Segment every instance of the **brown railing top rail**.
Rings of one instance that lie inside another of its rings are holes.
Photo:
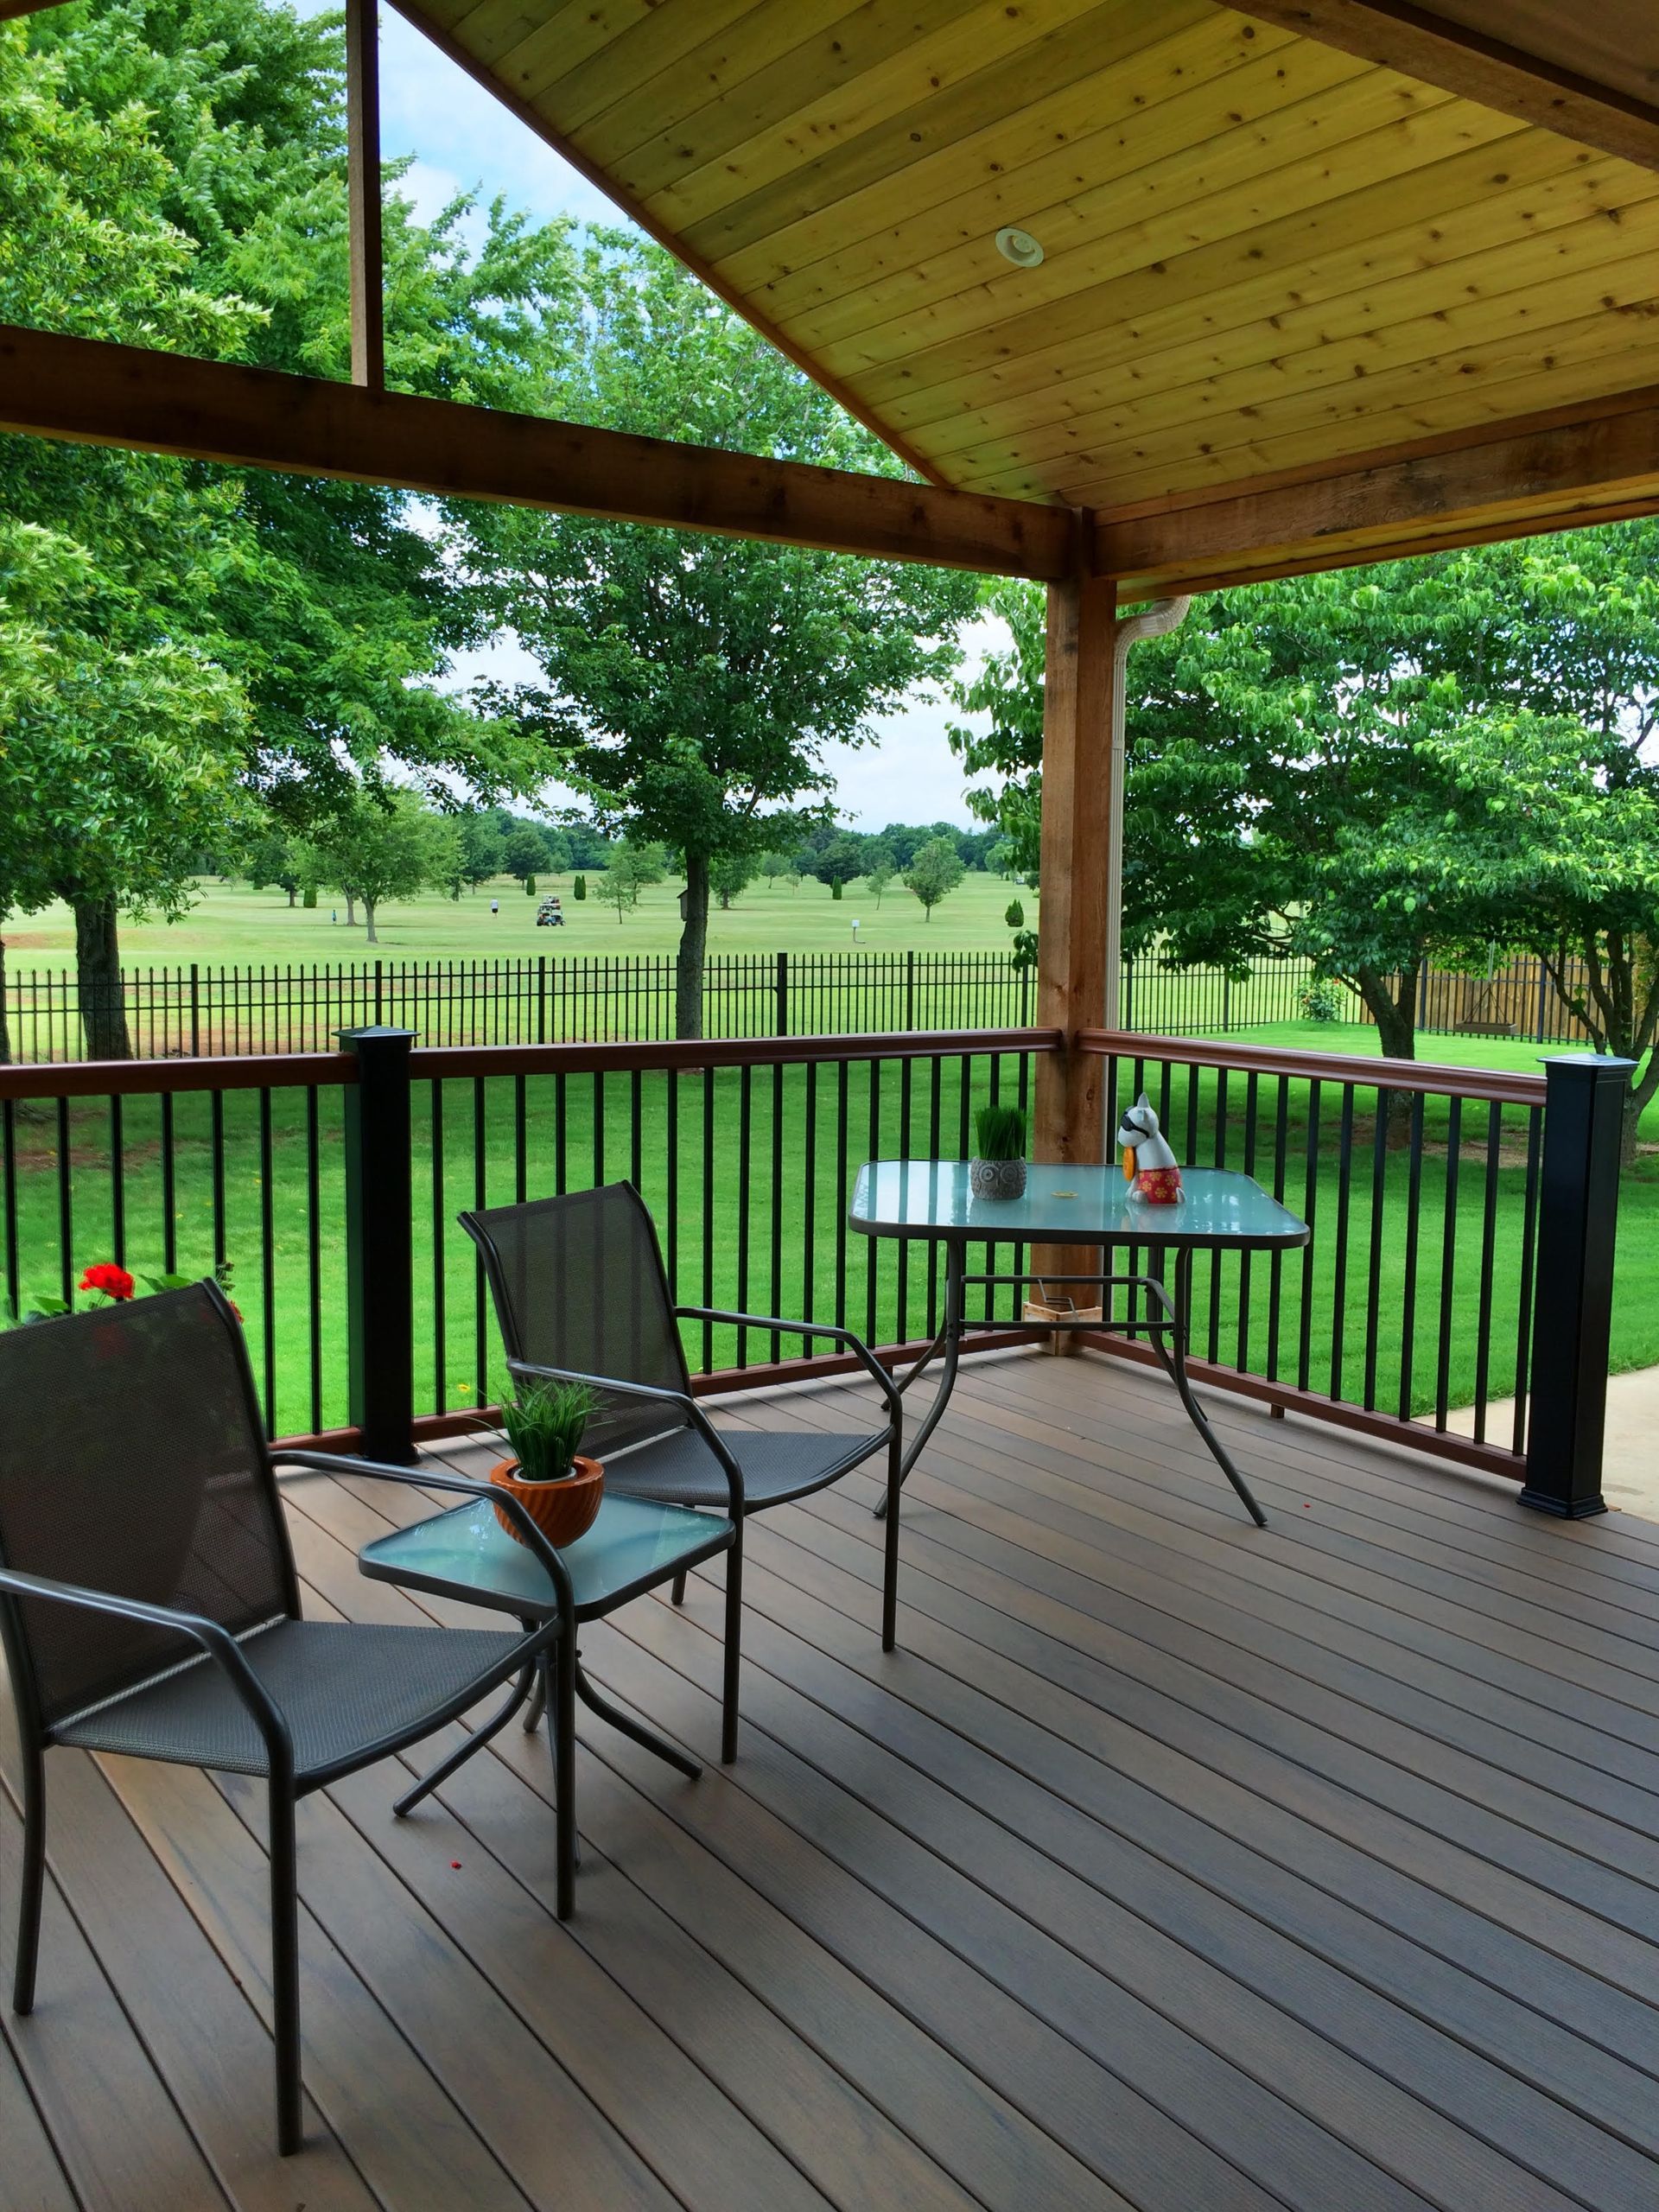
[[[315,1084],[354,1084],[358,1080],[358,1062],[351,1052],[298,1053],[8,1065],[0,1067],[0,1102],[10,1101],[306,1087]]]
[[[1543,1075],[1337,1053],[1325,1054],[1302,1050],[1084,1027],[1075,1033],[1077,1049],[1090,1054],[1150,1060],[1169,1059],[1193,1065],[1457,1096],[1487,1103],[1541,1108],[1546,1100]]]
[[[1064,1033],[1056,1028],[1005,1028],[728,1039],[594,1042],[526,1046],[434,1047],[413,1051],[410,1072],[417,1078],[738,1066],[1059,1050]],[[0,1066],[0,1101],[304,1087],[315,1084],[354,1084],[359,1065],[353,1052],[34,1064]]]
[[[412,1073],[418,1077],[721,1067],[921,1058],[955,1054],[1058,1051],[1065,1037],[1058,1028],[1007,1027],[923,1032],[680,1040],[594,1042],[529,1046],[439,1047],[416,1050],[411,1056]]]

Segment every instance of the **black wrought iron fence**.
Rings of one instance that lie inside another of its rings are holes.
[[[550,956],[517,958],[346,963],[321,965],[133,967],[123,971],[122,997],[134,1056],[143,1058],[330,1052],[340,1030],[371,1023],[411,1027],[435,1047],[665,1040],[674,1036],[675,963],[668,956]],[[717,956],[706,963],[704,1029],[708,1035],[736,1039],[1023,1026],[1035,1018],[1035,976],[1005,951],[739,953]],[[1307,961],[1259,957],[1242,970],[1171,967],[1154,950],[1124,963],[1119,1014],[1123,1028],[1158,1033],[1226,1034],[1306,1019],[1314,970]],[[1549,1042],[1580,1041],[1586,1034],[1535,963],[1510,963],[1485,976],[1425,973],[1418,992],[1421,1032],[1513,1034]],[[83,1026],[72,970],[10,970],[3,985],[5,1059],[34,1065],[83,1057]],[[1344,987],[1325,986],[1325,1002],[1338,1020],[1365,1021],[1364,1005]]]

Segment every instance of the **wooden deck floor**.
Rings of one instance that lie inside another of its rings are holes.
[[[1502,1486],[1223,1400],[1220,1411],[1271,1516],[1264,1535],[1249,1527],[1160,1382],[1109,1361],[1020,1356],[970,1367],[908,1500],[899,1655],[880,1654],[871,1483],[863,1479],[751,1527],[744,1738],[739,1764],[689,1785],[583,1713],[578,1917],[554,1923],[547,1747],[514,1729],[410,1822],[391,1820],[391,1772],[372,1770],[301,1808],[308,2149],[291,2163],[272,2156],[259,1788],[152,1765],[52,1754],[52,1890],[36,2015],[0,2018],[0,2205],[137,2212],[694,2208],[699,2212],[1143,2207],[1143,2212],[1655,2211],[1659,2177],[1659,1526],[1620,1516],[1569,1529],[1523,1516]],[[583,1639],[597,1681],[706,1758],[716,1745],[718,1585],[704,1581],[680,1614],[653,1598]],[[421,1618],[412,1600],[357,1576],[355,1548],[420,1501],[372,1484],[302,1479],[286,1490],[309,1607],[365,1618]],[[733,1421],[810,1425],[840,1418],[832,1392],[735,1406]],[[0,1798],[8,1956],[17,1821]]]

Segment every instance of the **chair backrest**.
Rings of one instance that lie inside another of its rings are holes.
[[[461,1224],[478,1244],[483,1260],[508,1357],[684,1393],[690,1384],[654,1224],[634,1185],[623,1182],[593,1190],[460,1215]],[[594,1452],[617,1451],[684,1425],[681,1414],[620,1395],[607,1396],[589,1425],[585,1442]]]
[[[216,1285],[207,1283],[0,1332],[0,1562],[16,1570],[208,1617],[234,1635],[299,1609],[294,1569],[239,1326]],[[24,1720],[46,1728],[200,1651],[197,1643],[170,1631],[41,1599],[0,1600],[0,1622]]]

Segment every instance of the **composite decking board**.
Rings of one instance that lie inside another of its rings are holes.
[[[498,2212],[525,2212],[527,2201],[462,2111],[379,2005],[350,1960],[323,1931],[301,1893],[301,1969],[304,2076],[309,2094],[389,2212],[437,2202]],[[264,1851],[207,1776],[160,1763],[104,1758],[99,1764],[169,1875],[267,2024],[270,2018],[268,1876]],[[257,2109],[245,2115],[248,2128],[270,2128],[269,2088]]]
[[[37,1996],[35,2012],[25,2019],[8,2016],[7,2031],[14,2055],[84,2212],[134,2212],[134,2207],[165,2206],[168,2212],[226,2212],[227,2199],[83,1936],[54,1878],[48,1878],[41,1935],[42,1973],[51,1972],[50,1994]],[[0,1846],[9,1871],[17,1864],[22,1826],[8,1793],[0,1793]],[[269,2101],[258,2117],[269,2125]]]
[[[79,2212],[78,2202],[8,2039],[4,2013],[0,2011],[0,2145],[4,2145],[6,2183],[20,2203],[30,2207],[30,2212]]]
[[[705,1956],[698,1990],[696,1961],[683,1952],[671,1976],[669,1940],[659,1935],[652,1980],[651,1950],[639,1929],[654,1911],[648,1897],[627,1898],[627,1879],[590,1855],[586,1864],[610,1883],[592,1939],[582,1927],[543,1931],[567,1954],[550,1988],[525,1978],[525,1945],[550,1916],[552,1822],[524,1863],[533,1871],[534,1895],[516,1869],[484,1880],[492,1896],[481,1901],[452,1881],[450,1843],[433,1838],[430,1819],[394,1823],[388,1810],[394,1789],[372,1770],[327,1792],[370,1847],[388,1860],[503,1997],[558,2054],[689,2206],[808,2206],[829,2202],[810,2181],[812,2163],[836,2164],[838,2143],[859,2140],[881,2151],[880,2162],[918,2208],[963,2202],[954,2186],[947,2192],[859,2097],[845,2094],[804,2051],[790,2064],[789,2036],[773,2019],[771,2058],[760,2063],[764,2039],[747,2021],[747,2045],[756,2069],[746,2085],[741,2058],[745,2039],[731,2033],[715,2051],[702,2022],[725,1969]],[[365,1525],[353,1516],[352,1536],[327,1553],[298,1532],[308,1585],[328,1599],[348,1597],[357,1582],[354,1552]],[[440,1600],[387,1591],[409,1618],[451,1617]],[[432,1764],[454,1732],[407,1759],[413,1772]],[[653,2097],[636,2112],[632,2099],[641,2077],[652,2081]],[[442,1794],[452,1814],[465,1785],[458,1780]],[[816,2121],[815,2140],[791,2144],[789,2134]],[[578,1809],[588,1835],[585,1786],[578,1782]],[[757,2094],[767,2118],[744,2113]],[[421,1518],[421,1500],[400,1494]],[[463,1871],[477,1854],[462,1850]],[[823,2178],[845,2185],[844,2171]]]
[[[1405,1873],[1375,1850],[1376,1808],[1211,1717],[1205,1706],[1220,1686],[1199,1677],[1185,1703],[944,1580],[914,1555],[926,1548],[913,1545],[906,1555],[906,1648],[924,1656],[951,1652],[965,1681],[970,1680],[1090,1752],[1135,1783],[1179,1807],[1215,1808],[1225,1835],[1527,2008],[1659,2078],[1659,2015],[1541,1944],[1513,1935],[1478,1910],[1481,1862],[1474,1862],[1472,1897],[1452,1848],[1433,1837],[1423,1864]],[[847,1576],[879,1589],[879,1557],[857,1534],[823,1519],[786,1565],[816,1591],[831,1573],[844,1600]],[[1411,1840],[1406,1822],[1389,1817],[1389,1830]],[[1073,1618],[1072,1634],[1086,1638],[1087,1625]]]
[[[1127,2167],[1126,2178],[1138,2196],[1159,2175],[1179,2176],[1185,2189],[1200,2191],[1198,2201],[1254,2207],[1269,2201],[1223,2160],[1207,2154],[1153,2104],[1117,2082],[1003,1992],[969,1973],[964,1990],[952,1987],[944,1949],[937,1949],[922,1979],[905,1975],[882,1984],[913,2014],[921,2007],[936,2014],[932,2032],[955,2034],[963,2024],[962,2007],[970,1993],[980,2014],[990,2012],[977,2049],[993,2055],[988,2078],[1019,2107],[1032,2100],[1037,2118],[1086,2164]],[[584,1739],[603,1757],[626,1744],[601,1726],[583,1729]],[[874,1955],[885,1959],[915,1950],[890,1923]],[[380,1487],[390,1509],[400,1516],[417,1510],[409,1490]],[[664,1723],[661,1707],[647,1700],[639,1708],[652,1723],[695,1749],[684,1730]],[[499,1756],[522,1758],[523,1736],[509,1730],[494,1747]],[[664,1676],[698,1712],[694,1683],[670,1675]],[[423,1596],[420,1602],[436,1618],[452,1618],[445,1600]],[[671,1783],[678,1794],[664,1809],[677,1817],[683,1784]],[[655,1778],[667,1772],[645,1754]],[[922,1987],[931,1993],[931,2005],[922,2005]],[[699,1630],[694,1637],[698,1651],[706,1640]],[[640,1649],[639,1662],[655,1663]]]
[[[1535,1573],[1532,1587],[1508,1587],[1406,1527],[1391,1530],[1374,1521],[1344,1527],[1327,1496],[1309,1513],[1306,1490],[1277,1478],[1270,1465],[1262,1470],[1261,1496],[1285,1521],[1294,1517],[1300,1541],[1324,1559],[1307,1561],[1310,1572],[1352,1592],[1363,1593],[1379,1573],[1405,1588],[1389,1592],[1389,1603],[1430,1626],[1451,1627],[1510,1658],[1535,1651],[1541,1636],[1550,1644],[1552,1677],[1565,1665],[1579,1682],[1659,1719],[1659,1608],[1618,1616],[1604,1607],[1592,1621],[1551,1601],[1548,1584]],[[1204,1509],[1199,1440],[1173,1426],[1154,1427],[1126,1405],[1113,1418],[1110,1449],[1159,1502],[1179,1498],[1185,1509]],[[1058,1424],[1034,1406],[1020,1420],[1019,1429],[1037,1447],[1031,1461],[1086,1493],[1091,1487],[1080,1468],[1101,1468],[1108,1446]],[[1005,1425],[981,1396],[974,1416],[991,1429]]]
[[[53,1753],[48,1768],[50,1864],[105,1975],[229,2198],[244,2212],[293,2212],[296,2173],[276,2152],[270,2129],[260,2124],[271,2101],[272,2048],[269,2033],[87,1753],[66,1750]],[[308,2212],[369,2212],[378,2202],[308,2098],[304,2115],[303,2195]],[[43,1958],[38,2017],[56,2021],[52,1961]],[[8,1772],[13,1770],[15,1734],[9,1709],[0,1727]]]
[[[548,1747],[512,1726],[406,1825],[391,1821],[398,1765],[369,1770],[304,1808],[306,2077],[320,2116],[293,2193],[334,2212],[447,2204],[759,2204],[1105,2212],[1314,2212],[1433,2204],[1444,2212],[1643,2212],[1659,2197],[1659,1885],[1636,1878],[1659,1842],[1659,1803],[1623,1696],[1647,1663],[1659,1544],[1625,1527],[1517,1522],[1511,1491],[1367,1443],[1206,1399],[1274,1502],[1272,1542],[1257,1547],[1161,1380],[1107,1360],[974,1363],[905,1500],[898,1655],[879,1652],[880,1483],[863,1472],[752,1525],[740,1761],[690,1785],[582,1711],[577,1922],[552,1923]],[[36,2019],[7,2027],[39,2038],[66,1944],[101,1951],[104,2017],[162,2134],[134,2159],[194,2156],[215,2202],[271,2212],[270,2152],[263,1791],[257,1783],[58,1751],[48,1764],[76,1830],[54,1850],[54,1901]],[[711,1758],[717,1732],[721,1572],[704,1570],[679,1611],[658,1594],[583,1633],[594,1679],[641,1717]],[[309,1609],[374,1619],[487,1618],[363,1580],[357,1546],[449,1500],[361,1478],[283,1482]],[[842,1427],[849,1393],[828,1388],[717,1406],[733,1428]],[[19,2095],[51,2212],[74,2164],[0,2040],[0,2117]],[[586,2139],[554,2186],[524,2107],[562,2078]],[[162,2018],[174,1990],[146,1977],[176,1933],[180,2000],[200,1993],[205,2018]],[[452,1440],[443,1459],[472,1475],[499,1454],[493,1442]],[[671,2139],[688,2147],[683,2174],[653,2169]],[[459,1733],[404,1757],[413,1773]],[[1571,1712],[1599,1763],[1573,1755]],[[1529,1669],[1498,1647],[1526,1635]]]
[[[1454,1839],[1497,1885],[1484,1909],[1570,1957],[1595,1961],[1595,1971],[1619,1987],[1659,2000],[1659,1980],[1648,1949],[1630,1943],[1627,1931],[1653,1936],[1651,1893],[1622,1872],[1628,1831],[1618,1831],[1612,1865],[1563,1847],[1554,1833],[1563,1825],[1563,1803],[1395,1721],[1383,1707],[1358,1706],[1314,1671],[1297,1673],[1283,1663],[1287,1647],[1269,1637],[1241,1643],[1249,1627],[1209,1606],[1181,1607],[1170,1583],[1127,1577],[1102,1591],[1097,1577],[1078,1575],[1061,1548],[1033,1553],[1017,1519],[1012,1542],[992,1529],[938,1515],[906,1524],[903,1544],[925,1547],[937,1573],[976,1590],[1023,1620],[1059,1604],[1072,1643],[1096,1645],[1161,1693],[1172,1679],[1195,1710],[1234,1710],[1233,1726],[1268,1749],[1292,1742],[1300,1764],[1359,1799],[1361,1824],[1374,1823],[1372,1847],[1410,1846],[1431,1853],[1440,1838]],[[872,1483],[864,1492],[808,1501],[807,1511],[864,1516],[877,1491]],[[1419,1839],[1396,1816],[1402,1810],[1421,1833]],[[1443,1870],[1432,1878],[1441,1886],[1452,1878]]]

